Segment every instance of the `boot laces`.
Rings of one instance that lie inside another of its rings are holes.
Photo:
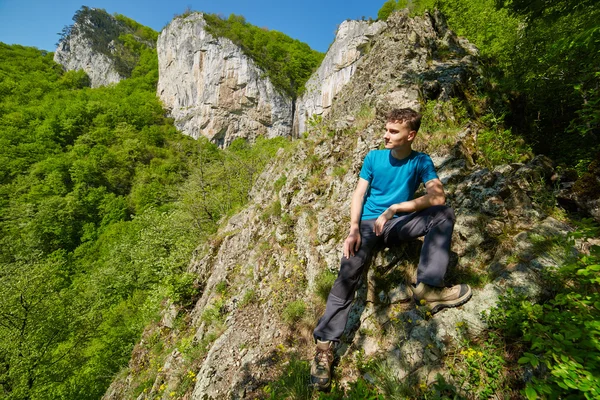
[[[322,369],[326,369],[330,361],[329,350],[324,350],[318,349],[316,352],[315,358],[318,368]]]

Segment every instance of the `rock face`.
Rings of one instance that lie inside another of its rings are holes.
[[[306,92],[297,100],[294,118],[294,130],[295,136],[306,131],[306,121],[313,116],[323,116],[331,106],[335,96],[350,79],[355,72],[356,64],[364,54],[365,46],[371,39],[375,35],[386,27],[386,23],[382,21],[373,22],[346,20],[339,26],[335,39],[318,69],[306,83]]]
[[[123,78],[116,70],[112,61],[108,56],[93,51],[88,39],[79,34],[74,36],[60,43],[54,54],[54,61],[62,65],[66,71],[83,69],[90,78],[91,87],[94,88],[120,82]]]
[[[54,55],[54,61],[62,65],[66,71],[83,69],[89,77],[93,88],[116,83],[127,77],[134,65],[123,60],[124,53],[129,53],[119,41],[119,36],[123,34],[134,34],[133,30],[111,15],[100,9],[84,7],[76,13],[75,22],[70,28],[70,33],[61,39]],[[132,35],[146,46],[154,47],[154,43],[146,42],[134,35]],[[138,59],[135,55],[127,54],[132,61]]]
[[[292,119],[292,100],[276,90],[270,81],[252,59],[243,54],[241,49],[228,39],[214,37],[205,31],[206,23],[201,13],[194,13],[184,18],[176,18],[160,34],[157,45],[159,64],[159,79],[157,93],[175,121],[176,126],[184,133],[195,138],[204,136],[221,146],[225,146],[240,137],[252,140],[261,134],[266,137],[287,136],[291,135]]]
[[[325,276],[338,271],[343,239],[348,233],[351,196],[365,155],[380,145],[385,113],[392,107],[416,106],[423,93],[442,102],[460,94],[461,85],[468,85],[476,67],[469,53],[475,50],[446,30],[440,15],[409,18],[404,12],[391,15],[386,30],[375,37],[370,51],[359,60],[353,78],[341,89],[327,116],[288,152],[281,151],[259,178],[251,193],[251,204],[224,224],[213,241],[198,249],[188,269],[197,275],[202,294],[192,310],[181,318],[188,321],[185,335],[193,335],[192,346],[205,350],[187,364],[176,348],[164,358],[161,371],[170,370],[155,376],[150,395],[166,398],[184,386],[187,399],[261,398],[263,387],[279,378],[285,362],[297,357],[308,360],[315,350],[311,332],[325,305],[319,291]],[[361,374],[353,364],[356,353],[385,360],[391,375],[401,379],[410,375],[428,383],[445,368],[444,356],[461,342],[458,326],[475,338],[486,325],[481,313],[497,304],[498,296],[511,288],[533,298],[543,290],[537,280],[542,269],[556,265],[564,254],[550,254],[552,250],[538,243],[565,235],[569,227],[547,215],[538,196],[553,175],[552,162],[542,155],[522,164],[501,165],[491,170],[477,163],[476,127],[466,127],[454,137],[451,145],[444,147],[425,135],[417,137],[421,150],[430,153],[447,193],[447,203],[454,208],[457,218],[453,240],[449,280],[459,277],[486,277],[474,291],[473,298],[462,307],[444,310],[431,318],[408,298],[405,288],[414,278],[421,243],[417,241],[394,250],[382,249],[375,257],[359,290],[337,354],[349,360],[341,376],[351,378]],[[105,399],[124,398],[142,363],[132,359],[129,377],[113,383]],[[144,337],[159,336],[166,343],[175,343],[184,332],[168,328],[166,321]],[[293,315],[293,304],[304,304],[303,317]],[[144,351],[143,342],[134,351],[138,358]]]
[[[361,116],[365,104],[371,104],[380,109],[410,107],[419,110],[422,103],[431,100],[447,101],[461,93],[461,87],[467,84],[472,77],[478,51],[474,46],[465,40],[457,37],[447,26],[444,17],[439,11],[416,18],[409,18],[407,10],[393,14],[387,21],[387,28],[372,43],[367,57],[358,62],[354,78],[345,86],[344,91],[353,94],[333,103],[330,112],[335,120],[347,115]]]

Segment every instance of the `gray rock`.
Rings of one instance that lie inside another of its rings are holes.
[[[355,71],[357,63],[365,52],[365,45],[377,34],[386,27],[386,23],[382,21],[371,23],[363,21],[346,20],[340,24],[334,41],[328,50],[324,59],[319,67],[306,83],[306,91],[297,101],[294,116],[294,127],[295,137],[307,131],[307,121],[314,116],[321,116],[326,115],[336,96],[351,78]],[[340,130],[350,126],[352,121],[343,120],[344,126],[339,126]]]
[[[175,18],[160,34],[157,46],[159,65],[159,77],[157,93],[173,118],[177,127],[184,133],[195,138],[202,136],[221,146],[227,146],[236,138],[244,138],[253,141],[259,134],[269,138],[291,135],[292,121],[292,100],[277,90],[252,59],[245,55],[239,47],[226,38],[216,38],[206,31],[206,24],[202,13],[193,13],[185,18]]]

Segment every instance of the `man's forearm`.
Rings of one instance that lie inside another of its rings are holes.
[[[445,196],[427,194],[420,197],[412,200],[391,205],[389,208],[393,211],[394,214],[401,213],[407,213],[419,211],[426,208],[437,205],[445,205]]]
[[[352,198],[351,205],[351,216],[350,231],[354,230],[359,228],[359,225],[362,211],[363,201],[363,197],[361,194],[360,196],[355,193]]]

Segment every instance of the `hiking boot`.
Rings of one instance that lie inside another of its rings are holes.
[[[434,314],[443,309],[449,307],[456,307],[465,303],[471,298],[472,294],[471,288],[466,284],[461,284],[445,288],[441,288],[430,286],[421,282],[416,287],[409,285],[417,304],[428,307],[431,313]]]
[[[316,388],[320,390],[328,390],[331,384],[331,366],[334,359],[333,342],[329,341],[323,341],[317,340],[316,353],[311,365],[311,384]]]

